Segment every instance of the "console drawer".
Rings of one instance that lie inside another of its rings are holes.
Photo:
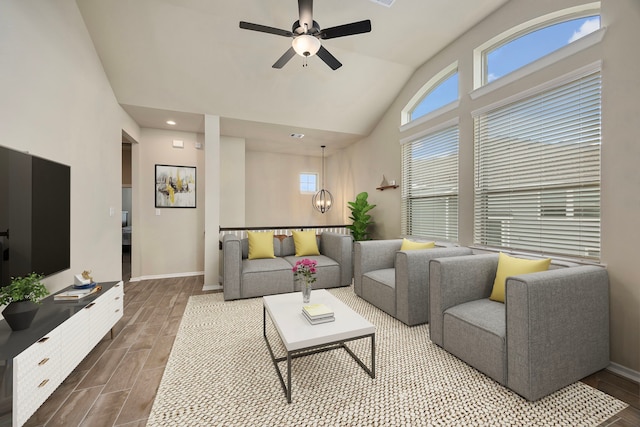
[[[57,387],[64,378],[59,370],[61,361],[61,336],[57,328],[32,345],[13,359],[13,380],[14,386],[13,393],[15,418],[21,426],[29,417],[48,397]]]

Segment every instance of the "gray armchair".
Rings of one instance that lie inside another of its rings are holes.
[[[609,362],[609,310],[608,277],[606,269],[595,266],[582,266],[557,268],[542,272],[509,277],[506,281],[505,303],[489,300],[498,264],[498,254],[488,254],[434,260],[430,262],[430,301],[431,307],[430,336],[432,341],[475,368],[529,400],[536,400],[608,366]]]
[[[354,243],[354,290],[357,295],[409,326],[429,322],[429,260],[441,257],[468,255],[472,253],[469,248],[459,247],[438,247],[431,249],[400,251],[403,239],[360,241]]]

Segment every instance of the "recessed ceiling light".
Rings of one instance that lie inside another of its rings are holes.
[[[373,2],[387,7],[391,7],[395,1],[396,0],[370,0],[373,1]]]
[[[304,134],[298,133],[293,133],[290,135],[293,139],[294,138],[300,139],[304,137]]]
[[[176,125],[176,122],[172,120],[167,120],[166,122],[167,124],[172,126]]]

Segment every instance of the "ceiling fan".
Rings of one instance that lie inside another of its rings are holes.
[[[291,31],[284,30],[272,27],[241,21],[239,25],[241,29],[245,29],[293,38],[292,45],[271,67],[281,69],[296,53],[306,58],[317,54],[331,69],[335,70],[343,65],[327,50],[323,47],[320,40],[324,40],[358,34],[371,32],[371,20],[365,20],[328,28],[322,30],[318,23],[313,20],[313,0],[298,0],[299,20],[294,22]]]

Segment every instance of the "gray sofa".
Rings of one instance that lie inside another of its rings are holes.
[[[509,277],[506,281],[505,303],[489,300],[498,264],[498,254],[484,254],[462,257],[438,259],[430,261],[430,302],[431,306],[430,337],[432,341],[475,368],[529,400],[534,401],[608,366],[609,362],[609,309],[608,276],[606,269],[595,266],[577,266],[556,268],[546,271]]]
[[[223,291],[225,300],[229,300],[300,291],[298,283],[294,279],[292,268],[298,260],[305,258],[317,260],[317,269],[316,280],[312,288],[330,288],[350,285],[352,280],[352,236],[325,231],[318,238],[318,247],[321,255],[296,257],[293,237],[289,236],[282,238],[274,237],[274,253],[277,258],[248,260],[248,243],[246,238],[242,239],[232,234],[225,234],[222,242],[223,262]]]
[[[468,248],[436,246],[436,248],[401,251],[402,239],[361,241],[354,243],[354,291],[360,297],[406,324],[410,326],[428,322],[429,318],[429,260],[441,257],[468,255],[473,252]]]

